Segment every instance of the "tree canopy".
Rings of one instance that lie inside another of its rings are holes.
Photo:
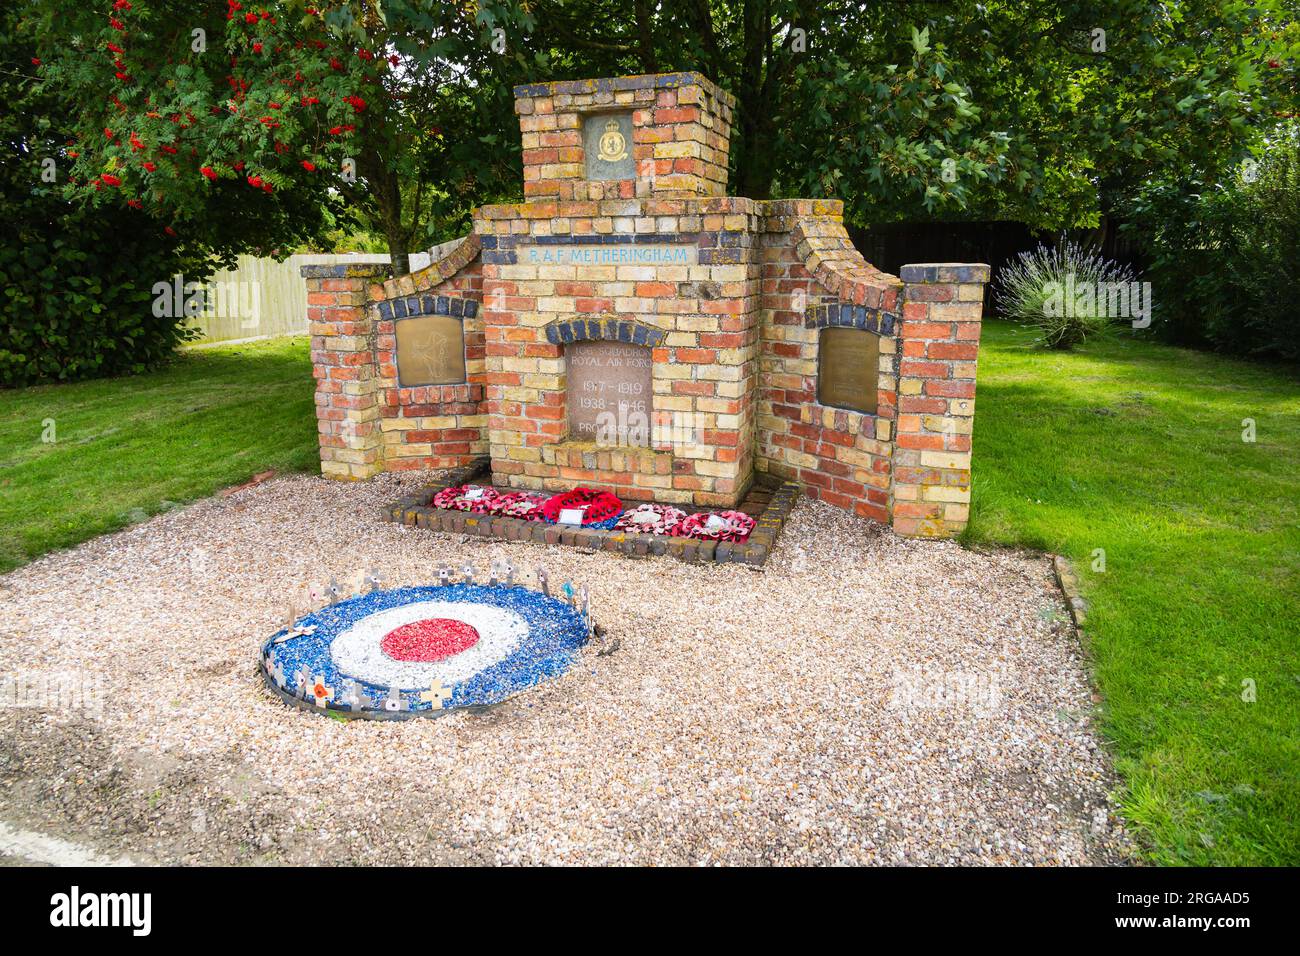
[[[76,106],[72,138],[60,153],[67,198],[79,204],[138,205],[162,229],[209,243],[218,252],[286,250],[344,211],[385,237],[400,272],[407,253],[463,230],[474,204],[518,197],[519,146],[510,87],[520,82],[677,70],[699,70],[738,96],[731,191],[752,197],[831,196],[845,199],[848,219],[859,224],[905,219],[1011,218],[1041,229],[1092,226],[1152,180],[1213,181],[1263,144],[1265,131],[1295,109],[1300,31],[1284,0],[1004,0],[896,4],[771,0],[478,0],[279,0],[115,0],[28,0],[21,25],[34,50],[33,76],[54,96]]]

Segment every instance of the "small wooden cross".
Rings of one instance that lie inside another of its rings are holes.
[[[395,712],[404,711],[409,709],[409,705],[402,696],[400,690],[395,687],[391,687],[383,704],[385,710]]]
[[[301,626],[301,625],[289,629],[286,633],[273,639],[273,645],[278,645],[298,636],[311,636],[316,630],[318,626],[314,625]]]
[[[347,705],[353,710],[359,710],[365,703],[360,684],[353,680],[349,679],[344,682],[342,687],[343,693],[339,699],[343,703]]]
[[[421,692],[420,699],[431,704],[437,701],[435,706],[439,708],[445,706],[445,702],[451,698],[453,692],[451,688],[446,686],[440,680],[434,682],[428,689]]]
[[[277,687],[284,688],[286,683],[286,677],[282,664],[275,661],[273,667],[268,668],[268,672],[274,681]],[[268,663],[272,663],[273,659],[271,655],[268,655]]]
[[[334,697],[334,690],[326,685],[323,678],[313,676],[309,686],[309,693],[313,701],[318,707],[325,708],[330,700]],[[321,687],[323,693],[318,696],[315,690],[317,686]]]

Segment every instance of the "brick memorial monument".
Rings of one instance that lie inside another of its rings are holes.
[[[735,507],[762,476],[796,483],[806,494],[911,536],[954,536],[967,522],[977,352],[987,265],[907,264],[896,278],[874,268],[854,249],[844,228],[840,201],[756,200],[725,195],[734,99],[698,73],[680,73],[527,85],[514,89],[521,130],[524,203],[477,208],[470,236],[442,246],[428,269],[390,279],[384,266],[305,266],[323,474],[361,480],[379,472],[459,468],[486,456],[497,488],[554,492],[580,486],[611,491],[630,504],[648,500],[690,509]]]

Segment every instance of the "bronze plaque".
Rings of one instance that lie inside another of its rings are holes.
[[[575,342],[566,346],[567,374],[567,410],[570,440],[595,441],[602,446],[621,447],[648,447],[650,437],[650,418],[652,410],[652,354],[648,347],[608,341]]]
[[[819,339],[818,400],[820,404],[875,414],[877,410],[879,355],[879,336],[865,330],[842,327],[829,327],[821,330]]]
[[[583,125],[583,142],[586,178],[590,180],[605,180],[632,179],[636,177],[636,168],[632,148],[632,126],[630,113],[600,114],[585,117]]]
[[[399,383],[403,387],[465,383],[466,379],[463,326],[459,318],[443,315],[428,315],[397,320],[395,324],[396,332],[396,354]]]

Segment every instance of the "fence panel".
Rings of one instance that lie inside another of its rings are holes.
[[[373,254],[303,254],[292,256],[280,263],[272,259],[240,255],[235,269],[219,271],[206,283],[208,310],[190,323],[201,331],[195,344],[211,344],[283,336],[307,334],[306,287],[300,273],[301,266],[310,264],[387,263],[390,256]],[[416,253],[411,256],[412,269],[428,265],[429,253]]]

